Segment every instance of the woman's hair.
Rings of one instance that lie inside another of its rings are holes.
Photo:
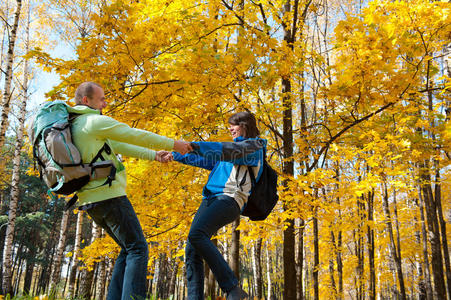
[[[232,125],[238,125],[242,127],[244,131],[244,137],[247,138],[253,138],[257,137],[260,133],[258,129],[256,124],[256,120],[253,114],[246,111],[242,111],[244,112],[238,112],[233,115],[228,119],[228,123]]]

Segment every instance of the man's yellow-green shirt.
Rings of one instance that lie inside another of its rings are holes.
[[[100,115],[100,112],[83,105],[78,105],[67,109],[71,113],[81,114],[72,123],[72,136],[74,144],[76,145],[80,152],[84,163],[90,163],[105,143],[109,145],[112,150],[110,154],[103,152],[102,155],[105,160],[112,160],[117,169],[116,177],[111,186],[107,185],[101,185],[105,182],[105,178],[90,181],[87,185],[77,192],[79,206],[102,201],[108,199],[126,195],[126,173],[125,168],[115,155],[119,154],[142,159],[155,160],[155,151],[150,149],[158,149],[169,150],[173,149],[174,143],[172,139],[142,130],[133,128],[112,118],[106,116]]]

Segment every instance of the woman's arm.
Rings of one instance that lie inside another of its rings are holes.
[[[194,150],[192,153],[211,161],[226,161],[240,165],[257,166],[263,158],[263,151],[265,144],[264,140],[260,139],[249,139],[237,142],[192,142],[191,145]]]
[[[174,160],[184,164],[202,168],[209,170],[213,169],[216,163],[215,161],[210,160],[198,155],[190,153],[183,155],[177,152],[172,152],[172,153]]]

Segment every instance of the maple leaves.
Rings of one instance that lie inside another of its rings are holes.
[[[228,113],[248,108],[256,114],[263,136],[269,139],[268,158],[280,171],[284,162],[281,157],[283,108],[281,78],[291,75],[293,89],[290,94],[294,102],[295,176],[285,176],[288,185],[280,190],[281,202],[265,222],[241,222],[242,241],[244,246],[261,237],[271,250],[280,242],[286,219],[305,219],[306,236],[311,237],[312,218],[320,220],[320,267],[325,270],[338,251],[343,255],[345,282],[352,283],[358,260],[355,251],[329,243],[333,233],[341,232],[349,245],[368,227],[376,231],[376,265],[385,283],[392,280],[384,272],[389,251],[383,207],[384,187],[391,198],[389,210],[396,209],[404,258],[416,260],[420,250],[410,231],[418,230],[419,210],[415,203],[418,186],[417,162],[433,156],[442,168],[449,164],[450,126],[443,111],[449,98],[449,77],[441,77],[440,52],[449,41],[450,23],[449,6],[442,2],[409,1],[399,2],[370,2],[360,15],[348,16],[335,25],[333,36],[324,37],[323,45],[312,36],[317,24],[307,19],[292,46],[281,38],[282,22],[289,22],[281,17],[283,2],[245,2],[243,8],[223,0],[203,3],[156,1],[114,1],[105,6],[93,17],[94,27],[92,34],[80,41],[76,60],[60,61],[40,53],[41,61],[59,72],[65,80],[54,92],[54,96],[70,95],[80,82],[89,79],[104,85],[110,106],[108,113],[123,122],[164,135],[191,140],[229,140],[225,125]],[[206,172],[175,164],[163,165],[130,159],[125,161],[129,172],[128,191],[151,246],[150,255],[156,259],[160,252],[180,257],[192,217],[201,199],[202,186],[206,181]],[[374,196],[374,219],[370,220],[362,208]],[[97,244],[85,250],[86,259],[100,252]],[[326,298],[333,293],[331,286],[321,289],[321,295]],[[227,239],[229,231],[218,233],[218,239]],[[311,13],[315,14],[320,8],[313,3]],[[443,184],[449,186],[449,176],[443,176]],[[113,241],[102,240],[107,250]],[[306,241],[306,248],[313,247],[311,239]],[[430,108],[428,96],[434,98]]]

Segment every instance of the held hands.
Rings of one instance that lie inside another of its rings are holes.
[[[188,153],[192,151],[193,151],[193,149],[190,144],[189,142],[184,141],[180,140],[176,140],[174,143],[174,151],[178,152],[183,155]]]
[[[178,140],[174,142],[174,148],[173,146],[174,151],[181,153],[183,155],[189,152],[193,151],[193,149],[190,144],[190,143],[185,141],[179,140]],[[157,151],[155,156],[155,160],[162,163],[165,163],[173,161],[173,157],[172,152],[166,151]]]
[[[155,160],[162,163],[165,163],[173,161],[173,156],[171,152],[165,151],[157,151],[155,156]]]

